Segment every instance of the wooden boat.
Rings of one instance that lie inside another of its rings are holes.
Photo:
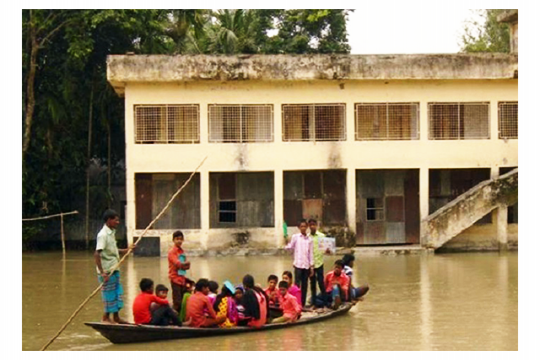
[[[353,304],[349,303],[342,303],[338,309],[321,313],[313,312],[303,312],[301,317],[298,321],[290,323],[268,324],[258,328],[244,326],[240,326],[231,328],[197,328],[185,327],[163,326],[140,325],[130,324],[109,324],[98,322],[88,322],[84,324],[96,330],[103,336],[114,344],[145,342],[165,340],[203,337],[235,334],[240,333],[278,329],[308,324],[325,320],[345,314],[352,308]]]

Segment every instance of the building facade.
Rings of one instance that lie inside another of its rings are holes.
[[[339,228],[354,234],[357,245],[400,244],[420,244],[421,220],[476,184],[509,171],[518,165],[517,119],[518,111],[517,55],[497,54],[451,54],[445,55],[351,55],[155,56],[117,55],[108,57],[108,79],[119,95],[125,97],[127,220],[128,242],[138,237],[204,158],[208,158],[170,209],[145,235],[159,245],[161,255],[170,247],[172,231],[184,230],[187,249],[223,249],[233,246],[275,248],[284,245],[284,226],[293,234],[300,218],[316,218],[324,229]],[[496,212],[481,220],[450,242],[489,241],[496,236]],[[510,241],[517,241],[517,206],[512,206],[508,215]]]

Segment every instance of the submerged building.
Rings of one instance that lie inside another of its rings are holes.
[[[411,244],[431,246],[426,234],[434,229],[429,216],[475,186],[491,187],[500,177],[518,166],[518,60],[516,54],[436,54],[430,55],[263,55],[209,56],[114,55],[108,57],[108,81],[125,101],[127,216],[128,241],[139,236],[203,159],[209,157],[170,209],[146,234],[145,244],[164,255],[171,243],[171,234],[179,228],[185,232],[187,249],[223,249],[233,246],[272,249],[284,245],[284,225],[293,233],[300,218],[316,218],[324,229],[344,229],[354,237],[356,245]],[[435,247],[496,248],[502,240],[512,247],[517,245],[517,206],[501,199],[492,201],[480,212],[461,208],[461,215],[448,215],[457,223],[467,221]],[[439,227],[438,233],[450,233]]]

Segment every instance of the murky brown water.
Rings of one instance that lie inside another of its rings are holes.
[[[357,256],[355,282],[369,282],[371,289],[365,300],[344,316],[320,323],[280,330],[222,337],[179,340],[138,344],[114,345],[83,323],[87,321],[99,321],[102,308],[99,294],[91,301],[48,350],[518,350],[518,256],[516,252],[505,255],[490,254],[461,254],[409,256]],[[93,259],[90,253],[69,253],[65,262],[60,253],[23,254],[22,350],[39,350],[59,329],[75,309],[97,286]],[[227,279],[237,284],[245,273],[251,273],[258,282],[264,283],[268,273],[278,274],[291,267],[291,257],[266,257],[192,258],[191,278],[207,277],[220,282]],[[126,307],[121,312],[132,321],[131,304],[138,291],[138,282],[143,276],[168,285],[166,258],[130,258],[122,267],[122,282],[124,286]],[[336,257],[325,257],[325,269],[329,270]]]

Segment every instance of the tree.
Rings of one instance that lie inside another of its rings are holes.
[[[23,70],[23,198],[23,217],[30,217],[86,207],[85,215],[99,214],[112,203],[111,184],[115,179],[126,179],[121,164],[125,158],[124,103],[106,80],[106,55],[133,52],[139,54],[184,54],[188,53],[217,54],[260,53],[264,54],[348,52],[345,23],[348,10],[181,10],[159,9],[155,10],[23,10],[22,66]],[[23,226],[24,236],[38,236],[43,224],[33,223]],[[97,168],[98,174],[90,173]]]
[[[465,26],[464,33],[461,40],[461,51],[470,53],[479,52],[491,52],[510,53],[510,30],[508,24],[497,22],[497,16],[506,10],[498,9],[480,10],[481,21],[471,21]]]

